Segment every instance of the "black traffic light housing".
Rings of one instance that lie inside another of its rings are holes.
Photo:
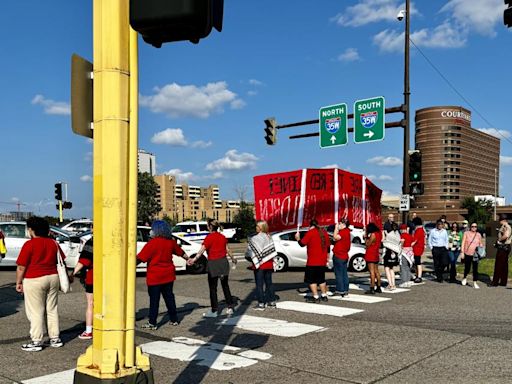
[[[275,145],[277,140],[277,134],[276,121],[274,117],[271,117],[264,120],[266,126],[264,130],[266,135],[265,138],[267,144],[270,145]]]
[[[409,154],[409,181],[412,182],[420,182],[422,178],[422,164],[421,166],[422,159],[421,152],[416,150]]]
[[[424,184],[420,182],[416,182],[414,183],[410,183],[409,186],[409,190],[411,195],[423,195],[424,191]]]
[[[222,31],[223,14],[224,0],[130,0],[130,24],[133,29],[141,34],[145,42],[154,46],[160,48],[163,43],[169,42],[190,40],[193,43],[198,43],[200,39],[207,37],[213,28]]]
[[[53,186],[55,186],[55,198],[57,201],[61,201],[62,199],[62,183],[57,183]]]
[[[511,28],[512,26],[512,0],[504,0],[504,2],[507,6],[508,4],[508,8],[504,10],[504,24],[509,28]]]
[[[65,209],[71,209],[72,207],[72,202],[64,201],[66,202],[63,202],[62,208]]]

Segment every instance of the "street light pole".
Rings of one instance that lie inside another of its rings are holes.
[[[402,194],[409,194],[409,160],[410,132],[410,88],[409,73],[410,51],[409,53],[410,45],[410,0],[406,0],[405,21],[405,43],[404,56],[404,94],[405,116],[403,160],[403,177]],[[407,223],[407,212],[402,212],[402,222]]]

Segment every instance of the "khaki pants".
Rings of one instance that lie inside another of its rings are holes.
[[[25,278],[23,281],[23,286],[25,302],[25,308],[28,320],[30,321],[30,336],[33,341],[42,342],[45,328],[45,319],[47,323],[48,335],[50,339],[58,338],[60,333],[59,329],[58,306],[59,277],[56,273],[55,275],[48,275],[36,278]]]

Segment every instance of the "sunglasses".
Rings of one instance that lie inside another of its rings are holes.
[[[477,228],[477,226],[475,225],[471,225],[471,228]]]

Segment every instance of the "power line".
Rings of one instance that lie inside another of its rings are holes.
[[[457,89],[447,78],[426,55],[414,42],[411,38],[410,41],[423,57],[438,74],[450,87],[467,105],[471,107],[473,111],[475,111],[490,128],[495,130],[502,138],[506,140],[512,144],[512,140],[511,140],[500,132],[494,125],[489,122],[471,102],[460,92]]]

